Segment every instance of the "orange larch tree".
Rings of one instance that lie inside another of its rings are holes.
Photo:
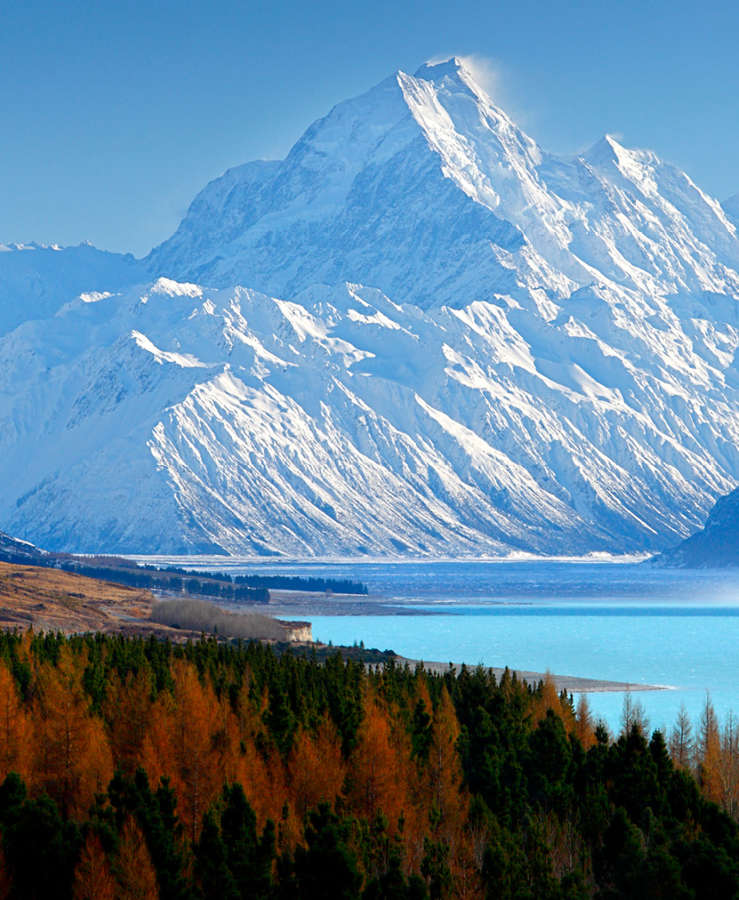
[[[121,769],[129,777],[141,763],[143,747],[153,710],[151,673],[147,670],[142,670],[135,674],[130,672],[123,680],[114,670],[111,674],[104,706],[104,716],[109,726],[110,743],[116,767]]]
[[[341,793],[346,776],[346,766],[341,753],[341,742],[336,729],[330,721],[324,720],[314,734],[301,728],[296,735],[293,747],[288,760],[288,774],[291,800],[301,821],[308,810],[317,807],[320,802],[325,801],[332,804]]]
[[[75,870],[73,892],[73,900],[117,900],[116,883],[99,837],[95,832],[91,831],[88,835]]]
[[[15,771],[23,777],[27,778],[30,766],[30,752],[31,722],[20,697],[13,676],[5,665],[0,664],[0,781],[11,771]]]
[[[407,776],[410,769],[410,748],[407,742],[401,748],[393,739],[393,731],[388,713],[373,696],[369,696],[365,703],[365,714],[359,730],[357,742],[350,760],[350,800],[356,811],[371,820],[379,811],[385,814],[393,830],[397,829],[400,819],[408,810],[409,805]]]
[[[105,790],[113,774],[113,760],[102,720],[89,712],[89,701],[82,688],[80,654],[76,660],[66,646],[62,651],[56,667],[46,664],[39,668],[35,685],[36,695],[33,714],[37,723],[34,730],[35,753],[31,780],[33,784],[46,790],[59,804],[64,814],[79,814],[87,812],[94,800],[95,794]]]
[[[117,885],[116,900],[155,900],[159,895],[156,875],[144,837],[140,829],[133,819],[129,818],[124,824],[116,858],[115,871]]]

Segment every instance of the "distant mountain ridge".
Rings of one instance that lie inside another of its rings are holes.
[[[84,292],[92,294],[96,292],[115,291],[148,278],[144,264],[131,255],[101,251],[89,244],[63,248],[38,244],[0,244],[0,334],[10,331],[27,320],[52,316],[63,303],[70,301]]]
[[[491,102],[459,59],[397,73],[363,95],[341,104],[307,130],[283,161],[250,163],[230,170],[198,194],[175,234],[143,260],[114,259],[110,288],[96,269],[59,290],[58,299],[27,304],[25,322],[9,323],[0,339],[0,476],[9,488],[0,499],[0,524],[52,549],[118,552],[223,552],[259,555],[484,555],[663,549],[699,528],[714,501],[739,483],[739,247],[731,200],[723,206],[649,151],[629,150],[607,135],[580,157],[564,160],[546,153]],[[0,289],[7,257],[0,252]]]

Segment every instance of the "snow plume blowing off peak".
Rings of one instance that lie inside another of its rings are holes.
[[[415,77],[430,80],[437,80],[445,74],[451,77],[463,78],[474,92],[480,96],[484,95],[490,102],[500,103],[501,76],[498,66],[492,58],[476,55],[456,55],[433,57],[421,66],[415,73]]]
[[[247,163],[226,172],[200,191],[174,234],[142,261],[97,257],[90,251],[0,252],[0,288],[14,298],[13,317],[0,322],[0,475],[7,489],[0,500],[0,528],[52,549],[129,552],[214,552],[305,555],[491,555],[523,551],[558,554],[662,549],[699,528],[716,498],[739,483],[739,249],[736,201],[718,204],[683,173],[648,151],[632,150],[608,136],[577,157],[556,157],[540,147],[501,109],[476,61],[454,57],[390,76],[360,96],[340,103],[308,128],[283,160]],[[54,271],[64,271],[64,289],[55,300],[51,292]],[[39,297],[24,307],[23,292],[30,283]]]

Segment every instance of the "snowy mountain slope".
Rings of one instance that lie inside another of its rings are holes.
[[[580,158],[563,160],[545,153],[489,100],[460,59],[422,67],[413,77],[400,71],[360,97],[340,104],[306,131],[283,162],[253,164],[232,171],[208,185],[195,201],[175,234],[147,258],[152,273],[224,286],[240,283],[280,296],[290,296],[312,284],[349,280],[375,285],[394,298],[428,307],[444,304],[457,306],[505,292],[521,299],[537,293],[556,302],[593,283],[652,297],[705,290],[738,294],[739,245],[735,230],[718,202],[701,192],[685,175],[648,152],[628,150],[607,136]]]
[[[0,340],[0,474],[5,484],[0,516],[6,530],[54,549],[180,552],[327,554],[385,553],[479,554],[522,550],[563,553],[665,546],[696,527],[717,494],[733,487],[739,467],[739,417],[736,389],[723,386],[719,371],[677,344],[659,365],[642,368],[643,348],[635,341],[630,353],[594,338],[588,328],[605,302],[596,295],[575,298],[570,315],[547,322],[509,300],[428,311],[395,304],[377,290],[355,286],[311,288],[289,303],[241,288],[215,291],[162,279],[147,287],[90,302],[75,301],[46,321],[28,322]],[[739,344],[739,327],[726,326],[721,340]]]
[[[99,250],[88,244],[64,248],[34,244],[0,245],[0,334],[7,332],[28,319],[44,318],[52,314],[64,304],[83,292],[114,291],[144,280],[145,267],[130,254],[118,254]]]

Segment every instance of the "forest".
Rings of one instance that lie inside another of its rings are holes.
[[[501,898],[507,900],[739,897],[739,841],[734,728],[720,729],[709,707],[695,737],[686,719],[669,735],[647,733],[637,710],[630,712],[618,737],[592,722],[587,703],[556,692],[550,679],[529,687],[507,672],[499,680],[481,667],[437,675],[389,662],[380,668],[334,655],[322,662],[255,643],[233,646],[209,640],[177,645],[159,640],[95,634],[68,637],[30,632],[0,634],[0,898],[165,898],[171,900],[258,898]]]

